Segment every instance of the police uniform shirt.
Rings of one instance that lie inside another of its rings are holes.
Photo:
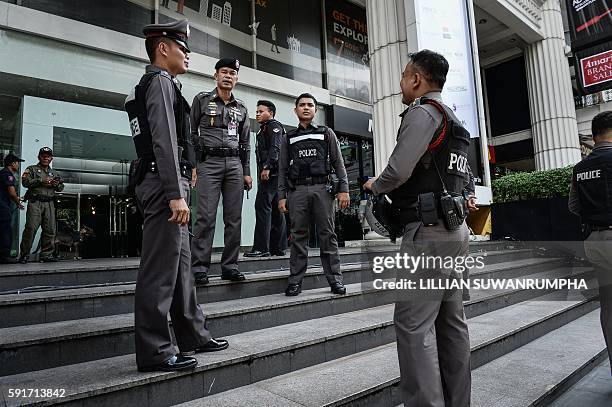
[[[284,129],[280,122],[274,119],[271,119],[261,124],[260,129],[256,136],[256,151],[258,171],[261,171],[266,169],[271,170],[272,173],[276,173],[280,156],[280,151],[284,133]]]
[[[387,166],[372,185],[372,191],[376,195],[393,191],[408,180],[417,164],[421,161],[428,166],[431,162],[431,156],[425,154],[435,132],[443,121],[443,116],[434,106],[426,104],[421,105],[418,98],[400,115],[402,119],[397,136],[397,144],[390,157]],[[429,92],[423,96],[442,103],[441,92]],[[446,109],[449,118],[460,122],[453,113]]]
[[[240,149],[244,152],[242,158],[243,176],[250,175],[250,123],[247,109],[243,102],[231,95],[229,101],[226,105],[215,89],[210,92],[201,92],[194,97],[191,112],[192,134],[193,139],[203,148],[225,148]]]
[[[16,182],[14,174],[7,168],[3,168],[0,172],[0,206],[10,207],[11,198],[8,193],[8,188],[12,186],[16,188]]]
[[[180,184],[181,178],[178,156],[178,142],[175,123],[174,104],[177,99],[175,85],[181,90],[181,83],[168,72],[154,65],[148,65],[145,72],[160,72],[151,81],[146,93],[146,104],[147,116],[151,132],[152,143],[158,170],[163,187],[166,200],[186,198]]]
[[[334,169],[339,181],[338,192],[349,192],[348,180],[339,142],[335,133],[331,128],[327,128],[328,130],[327,136],[328,148],[331,166]],[[279,199],[286,199],[287,191],[286,179],[289,165],[289,151],[288,142],[286,138],[281,147],[281,153],[279,163],[279,182],[278,186],[279,194]],[[298,124],[297,135],[302,135],[309,134],[319,127],[312,123],[306,129]]]
[[[45,177],[59,177],[59,173],[58,173],[50,167],[45,170],[38,164],[27,167],[22,175],[22,185],[29,190],[30,195],[54,196],[56,192],[61,192],[64,188],[63,182],[56,186],[42,183]]]
[[[578,195],[577,187],[576,189],[574,178],[572,180],[568,202],[568,207],[571,212],[579,216],[581,215],[581,207]],[[612,148],[612,142],[601,141],[595,143],[593,150],[608,149]]]

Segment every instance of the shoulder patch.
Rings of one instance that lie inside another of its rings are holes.
[[[7,177],[8,182],[14,182],[15,179],[14,176],[10,175]]]
[[[273,129],[273,132],[277,133],[280,132],[280,128],[278,127],[277,127]]]

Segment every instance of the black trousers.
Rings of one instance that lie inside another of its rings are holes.
[[[9,257],[12,244],[12,236],[11,219],[10,208],[0,204],[0,257]]]
[[[254,235],[253,251],[260,251],[264,252],[273,251],[281,251],[287,249],[287,239],[285,217],[278,211],[278,176],[273,176],[267,181],[258,180],[258,189],[255,203],[256,223]]]

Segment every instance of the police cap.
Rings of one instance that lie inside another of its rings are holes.
[[[53,150],[49,147],[42,147],[39,151],[38,156],[47,154],[49,155],[53,155]]]
[[[5,167],[12,163],[17,162],[22,162],[26,161],[13,154],[9,154],[4,157],[4,165]]]
[[[238,59],[225,58],[221,58],[215,65],[215,70],[219,70],[221,68],[225,67],[233,69],[239,72],[240,64]]]
[[[170,38],[190,52],[188,45],[188,39],[190,30],[188,20],[184,19],[175,22],[163,24],[154,24],[146,25],[143,29],[143,33],[146,38],[165,37]]]

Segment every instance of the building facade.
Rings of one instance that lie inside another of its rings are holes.
[[[234,93],[247,104],[254,132],[258,127],[253,118],[257,99],[270,99],[278,106],[277,118],[289,129],[297,125],[293,109],[295,95],[311,92],[321,104],[316,122],[333,127],[339,135],[350,184],[352,206],[338,214],[339,235],[346,240],[363,238],[359,212],[363,207],[362,182],[383,168],[394,144],[402,106],[398,83],[409,52],[428,47],[445,54],[452,64],[446,95],[474,137],[471,165],[477,179],[479,201],[484,204],[491,202],[489,154],[492,145],[497,163],[513,169],[543,169],[568,165],[580,160],[579,134],[586,136],[589,120],[598,110],[609,109],[607,91],[585,97],[578,97],[568,44],[565,5],[558,0],[313,0],[298,2],[277,0],[123,0],[64,2],[49,0],[0,0],[0,153],[17,152],[30,164],[35,162],[38,149],[47,145],[55,149],[54,167],[65,177],[67,186],[57,203],[60,234],[90,228],[83,255],[94,257],[137,255],[140,225],[133,201],[126,195],[127,169],[135,154],[123,101],[143,72],[147,60],[141,28],[146,24],[188,18],[191,24],[190,72],[181,78],[188,101],[200,91],[213,89],[214,64],[220,56],[240,59],[239,85]],[[249,247],[252,243],[254,190],[243,206],[242,244]],[[214,246],[223,246],[222,233],[217,229]],[[21,213],[14,221],[22,227],[25,215]]]

